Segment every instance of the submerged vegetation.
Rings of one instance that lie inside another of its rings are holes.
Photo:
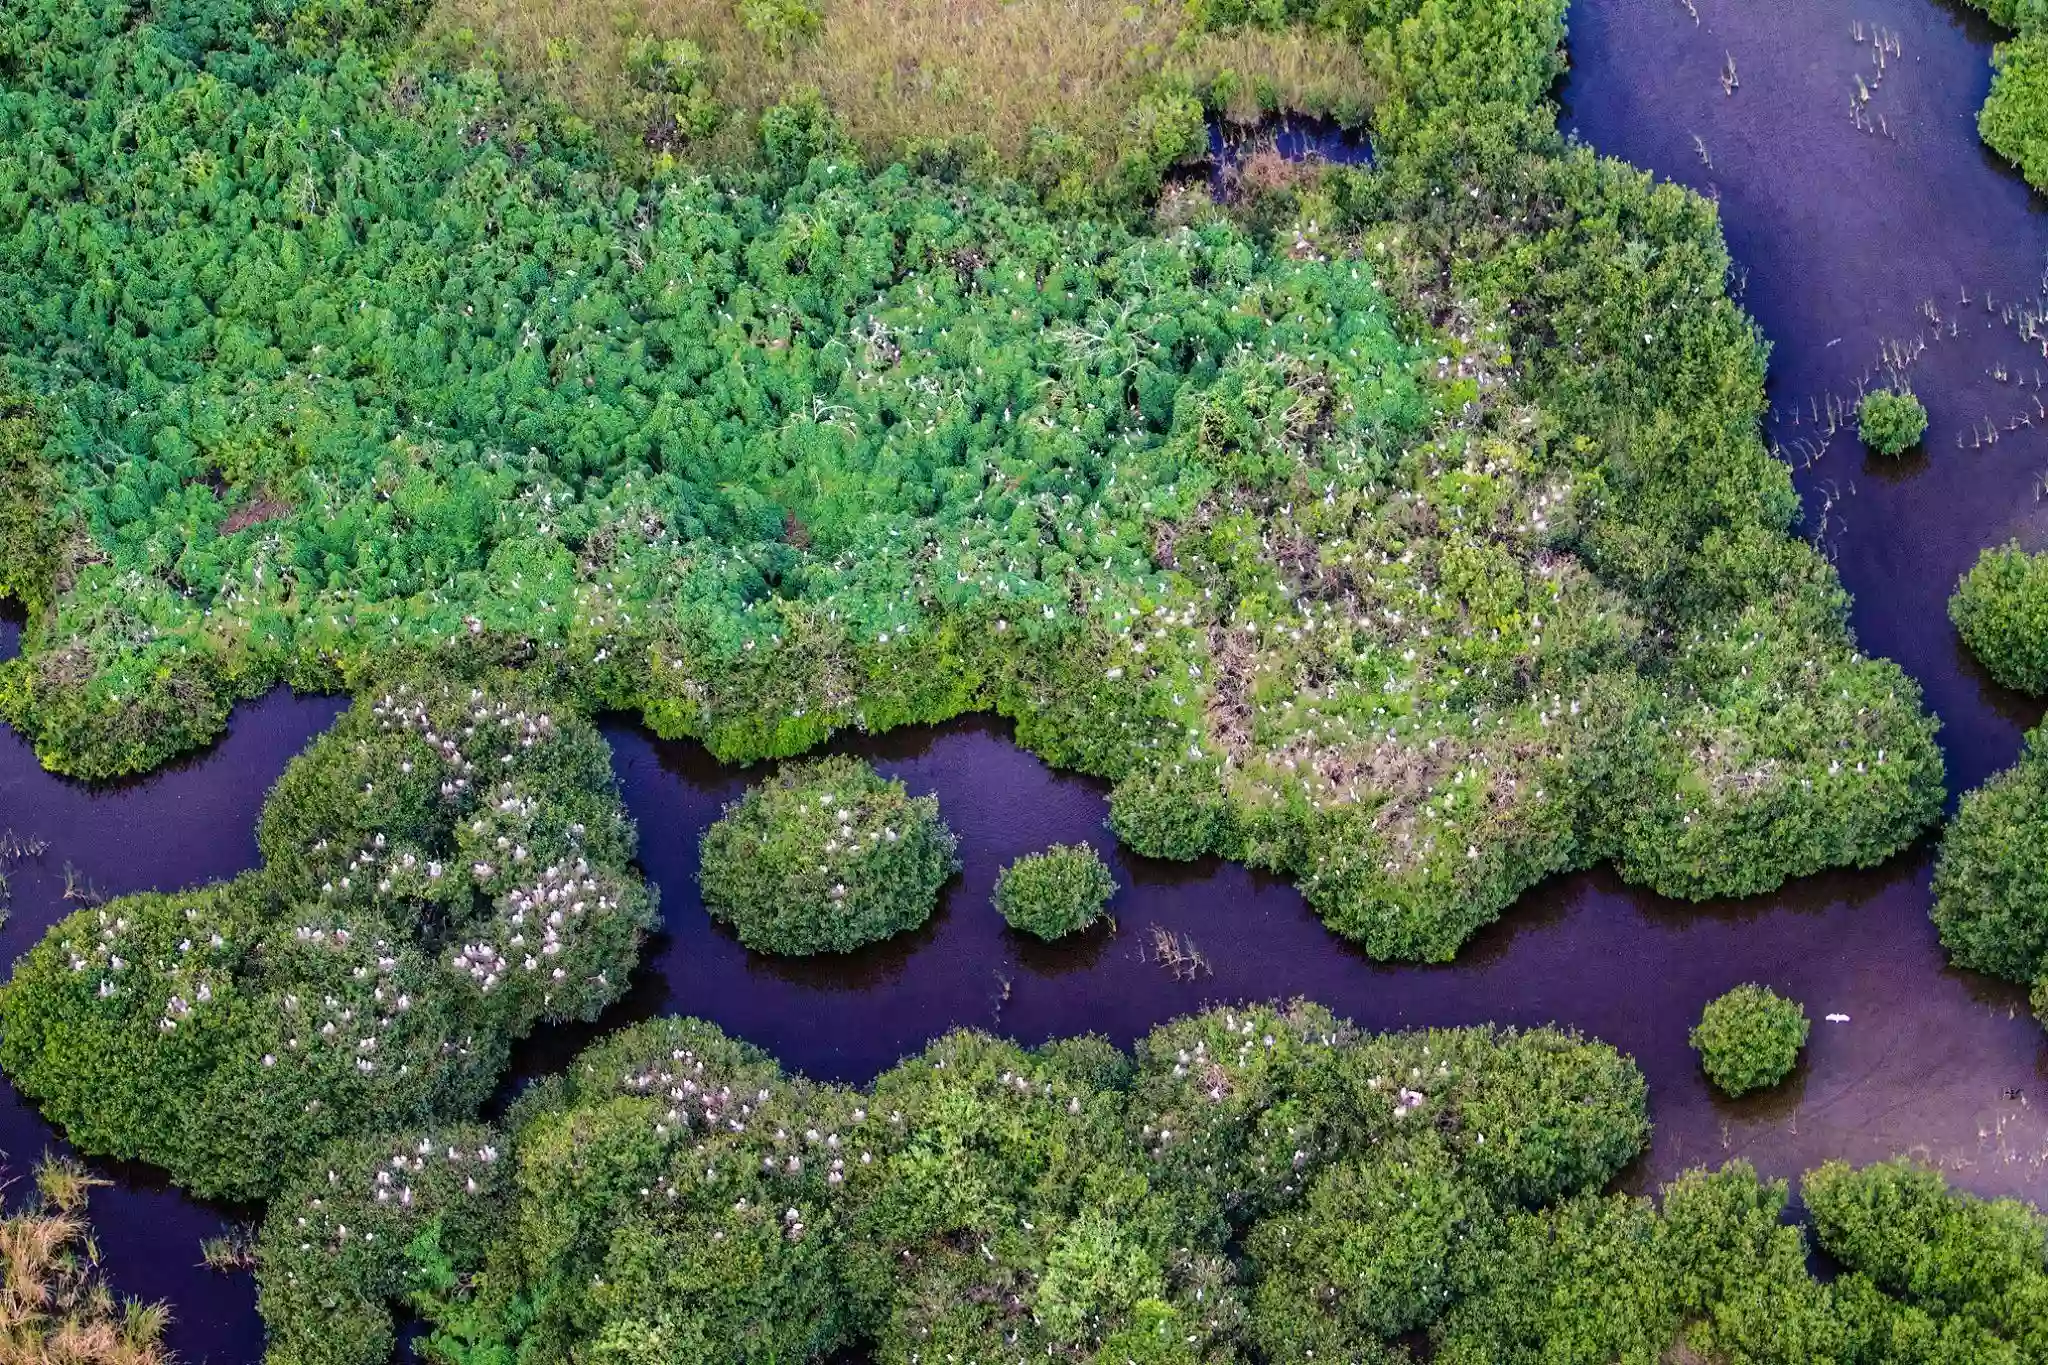
[[[1440,1360],[1492,1364],[1692,1359],[1809,1365],[2038,1360],[2048,1340],[2048,1222],[2014,1201],[1988,1203],[1949,1192],[1939,1174],[1904,1165],[1818,1169],[1801,1186],[1818,1243],[1844,1271],[1827,1285],[1808,1275],[1806,1234],[1780,1221],[1789,1193],[1742,1164],[1685,1175],[1652,1202],[1599,1191],[1647,1139],[1644,1087],[1633,1065],[1609,1049],[1549,1030],[1361,1034],[1316,1006],[1218,1009],[1160,1026],[1127,1055],[1096,1039],[1071,1039],[1028,1050],[975,1033],[952,1033],[858,1091],[785,1075],[770,1057],[694,1019],[662,1019],[617,1033],[517,1102],[502,1129],[407,1133],[336,1147],[274,1205],[261,1237],[259,1276],[274,1365],[368,1365],[389,1351],[393,1305],[422,1315],[429,1359],[812,1360],[849,1348],[898,1365],[937,1359],[1200,1362],[1410,1359],[1401,1342],[1427,1338]]]
[[[1737,987],[1708,1003],[1690,1036],[1691,1045],[1698,1051],[1705,1072],[1716,1087],[1731,1097],[1774,1085],[1791,1073],[1808,1038],[1811,1025],[1801,1005],[1753,982]]]
[[[1113,875],[1096,850],[1086,842],[1075,845],[1056,845],[1044,851],[1024,856],[1000,871],[994,893],[995,908],[1012,927],[1049,941],[1082,930],[1099,920],[1118,887]]]
[[[1939,811],[1941,760],[1912,682],[1855,650],[1834,571],[1790,530],[1798,498],[1759,438],[1764,347],[1724,289],[1727,260],[1711,205],[1561,140],[1544,94],[1561,65],[1562,0],[1410,0],[1189,10],[1172,22],[1227,39],[1343,41],[1370,59],[1374,164],[1279,185],[1234,226],[1212,210],[1158,231],[1061,213],[941,159],[874,169],[836,106],[794,88],[760,111],[751,160],[716,178],[661,171],[636,180],[596,142],[442,44],[406,42],[391,8],[351,0],[191,0],[132,25],[117,0],[34,0],[0,25],[0,126],[23,153],[0,170],[0,332],[16,404],[8,447],[36,496],[5,518],[7,560],[49,587],[0,683],[0,708],[53,767],[91,776],[146,768],[217,733],[233,700],[276,683],[363,691],[400,662],[457,677],[509,663],[544,671],[579,709],[626,708],[731,760],[797,754],[844,727],[879,729],[993,708],[1048,761],[1115,779],[1118,826],[1160,852],[1220,854],[1294,877],[1329,924],[1380,957],[1443,959],[1537,879],[1598,861],[1674,896],[1757,893],[1804,872],[1887,857]],[[831,10],[775,40],[785,64],[833,41]],[[1158,120],[1120,134],[1118,159],[1176,140]],[[688,67],[687,44],[634,59]]]
[[[84,1151],[148,1160],[197,1193],[261,1198],[332,1138],[470,1114],[495,1085],[513,1041],[544,1021],[591,1020],[622,993],[654,914],[651,894],[630,864],[636,838],[615,791],[608,746],[588,721],[558,712],[513,680],[480,685],[418,684],[363,698],[288,768],[267,800],[257,838],[264,865],[230,882],[187,891],[121,897],[61,919],[19,963],[0,1001],[0,1068]]]
[[[941,887],[960,869],[956,838],[942,820],[935,797],[910,798],[901,782],[884,779],[863,761],[837,755],[810,763],[789,764],[731,805],[701,838],[700,886],[711,917],[730,924],[742,942],[758,951],[791,955],[847,951],[921,926],[935,910]]]

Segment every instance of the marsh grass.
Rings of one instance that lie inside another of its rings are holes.
[[[71,1161],[48,1157],[36,1172],[33,1193],[0,1224],[0,1365],[167,1365],[172,1358],[161,1342],[170,1315],[164,1305],[117,1300],[99,1271],[97,1248],[84,1214],[89,1189],[106,1183]]]
[[[776,55],[740,23],[732,0],[438,0],[425,41],[474,48],[503,67],[512,83],[558,101],[620,143],[648,142],[631,63],[636,45],[682,39],[696,47],[695,71],[720,111],[716,128],[689,149],[692,161],[735,160],[750,151],[754,116],[799,87],[817,87],[863,154],[878,162],[934,147],[1014,168],[1024,163],[1036,129],[1056,131],[1095,174],[1108,171],[1144,97],[1164,82],[1195,91],[1227,118],[1246,123],[1279,109],[1361,123],[1386,84],[1375,58],[1358,45],[1304,31],[1192,33],[1179,0],[828,0],[816,38]]]

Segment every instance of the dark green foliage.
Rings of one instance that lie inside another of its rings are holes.
[[[1807,1174],[1801,1185],[1821,1247],[1878,1291],[1937,1323],[1940,1339],[1969,1343],[1968,1353],[1945,1358],[2031,1362],[2048,1359],[2048,1217],[2015,1200],[1986,1201],[1950,1190],[1942,1173],[1901,1161],[1854,1170],[1836,1161]]]
[[[2013,542],[1981,552],[1978,562],[1960,581],[1949,603],[1949,613],[1965,644],[1999,683],[2032,694],[2048,693],[2048,555],[2028,554]]]
[[[1919,443],[1926,431],[1928,420],[1926,410],[1915,395],[1908,390],[1895,391],[1881,390],[1865,395],[1858,407],[1858,434],[1863,443],[1881,455],[1897,456]]]
[[[762,117],[760,176],[627,186],[575,131],[527,118],[482,71],[400,66],[372,38],[399,31],[404,7],[273,2],[261,24],[220,0],[128,25],[83,0],[31,0],[2,29],[0,313],[8,370],[37,395],[77,566],[0,682],[0,707],[56,766],[91,775],[144,768],[217,732],[233,700],[272,683],[357,687],[394,652],[459,669],[539,659],[588,707],[624,707],[733,759],[797,754],[845,727],[880,729],[993,708],[1048,761],[1116,779],[1115,823],[1134,849],[1175,857],[1215,851],[1297,879],[1330,925],[1382,957],[1444,959],[1537,879],[1602,859],[1672,895],[1730,895],[1894,853],[1940,809],[1940,757],[1912,683],[1854,650],[1834,572],[1789,531],[1798,499],[1759,438],[1764,349],[1723,286],[1728,262],[1711,205],[1560,140],[1545,95],[1562,66],[1562,0],[1373,0],[1213,8],[1201,25],[1306,23],[1353,38],[1389,83],[1372,116],[1377,169],[1322,177],[1301,199],[1301,246],[1279,252],[1219,223],[1157,235],[1047,216],[1012,193],[859,171],[819,100],[794,97]],[[1195,102],[1164,89],[1133,115],[1124,178],[1146,184],[1197,139]],[[691,119],[690,55],[642,52],[634,79]]]
[[[1088,927],[1096,921],[1117,889],[1116,881],[1099,854],[1086,842],[1075,845],[1056,845],[1040,853],[1026,855],[1000,871],[994,893],[994,905],[1011,926],[1049,941]]]
[[[370,1365],[389,1348],[387,1302],[405,1301],[427,1320],[427,1357],[457,1365],[475,1361],[800,1362],[844,1351],[886,1362],[1016,1359],[1155,1365],[1401,1361],[1414,1332],[1457,1365],[1670,1365],[2020,1365],[2043,1358],[2048,1220],[2013,1201],[1986,1203],[1949,1192],[1939,1175],[1906,1165],[1814,1171],[1804,1187],[1822,1245],[1847,1273],[1827,1286],[1810,1277],[1805,1232],[1783,1222],[1788,1190],[1740,1163],[1681,1176],[1652,1201],[1597,1192],[1645,1142],[1641,1076],[1612,1050],[1547,1031],[1361,1035],[1314,1005],[1214,1010],[1157,1028],[1132,1058],[1095,1039],[1025,1049],[971,1032],[948,1035],[859,1091],[787,1077],[768,1056],[696,1020],[662,1019],[616,1033],[514,1104],[503,1132],[342,1144],[270,1212],[259,1270],[276,1365]]]
[[[1776,1084],[1791,1072],[1808,1037],[1810,1024],[1801,1005],[1751,982],[1732,989],[1707,1004],[1689,1038],[1710,1080],[1723,1092],[1733,1097]]]
[[[952,1033],[858,1092],[785,1077],[768,1057],[694,1020],[660,1020],[616,1034],[515,1104],[502,1142],[515,1169],[488,1248],[466,1233],[382,1262],[317,1263],[333,1242],[296,1236],[298,1208],[281,1200],[265,1233],[264,1305],[280,1341],[317,1343],[324,1310],[309,1296],[273,1292],[272,1280],[356,1287],[333,1298],[346,1316],[404,1295],[430,1319],[429,1353],[439,1359],[808,1360],[851,1346],[886,1362],[1015,1358],[1185,1363],[1238,1360],[1251,1338],[1283,1342],[1288,1313],[1322,1315],[1328,1334],[1377,1351],[1380,1336],[1429,1324],[1482,1270],[1468,1253],[1492,1235],[1506,1189],[1574,1193],[1607,1180],[1645,1140],[1641,1075],[1610,1049],[1553,1034],[1464,1031],[1365,1037],[1312,1005],[1211,1012],[1158,1029],[1135,1059],[1086,1038],[1026,1050],[979,1034]],[[1325,1245],[1348,1249],[1350,1271],[1372,1296],[1332,1315],[1320,1296]],[[1515,1154],[1551,1147],[1536,1133],[1577,1126],[1589,1143],[1560,1186],[1550,1161],[1524,1173]],[[1227,1248],[1242,1231],[1257,1284],[1251,1321]],[[375,1358],[350,1335],[328,1333],[332,1353],[288,1357],[323,1364]],[[1202,1154],[1271,1144],[1278,1162],[1203,1166]],[[1376,1245],[1344,1225],[1364,1210],[1388,1218]],[[1255,1170],[1267,1222],[1235,1183]],[[352,1155],[341,1188],[357,1190],[365,1179]],[[1188,1130],[1163,1098],[1201,1116]],[[1512,1155],[1488,1165],[1479,1158],[1495,1143]]]
[[[2048,832],[2048,732],[2030,732],[2019,762],[1962,798],[1958,812],[1944,833],[1934,880],[1933,919],[1952,958],[1960,965],[2027,983],[2048,975],[2048,870],[2041,855]]]
[[[847,951],[923,925],[935,909],[940,888],[959,868],[956,839],[940,817],[936,797],[909,798],[901,781],[885,780],[863,761],[837,755],[812,762],[789,764],[731,805],[701,838],[699,877],[706,908],[756,951],[793,955]]]
[[[179,893],[124,897],[60,920],[21,962],[0,1002],[0,1067],[85,1151],[152,1161],[192,1190],[235,1197],[263,1196],[330,1138],[467,1116],[491,1090],[511,1042],[543,1021],[593,1019],[620,994],[654,914],[651,895],[630,865],[635,835],[615,793],[608,746],[588,722],[513,682],[480,685],[401,685],[362,700],[289,766],[266,803],[258,840],[265,865],[229,883]]]
[[[1480,1188],[1458,1176],[1453,1159],[1440,1140],[1410,1140],[1371,1157],[1331,1166],[1317,1177],[1300,1206],[1258,1223],[1245,1243],[1245,1255],[1258,1271],[1250,1333],[1271,1360],[1317,1359],[1342,1352],[1350,1341],[1393,1337],[1429,1325],[1451,1302],[1478,1287],[1499,1228],[1498,1213]]]
[[[257,1244],[261,1310],[269,1329],[267,1365],[348,1365],[391,1360],[397,1343],[390,1305],[394,1301],[434,1302],[449,1290],[450,1265],[475,1263],[496,1240],[510,1197],[510,1165],[499,1152],[500,1134],[476,1124],[459,1124],[392,1137],[358,1137],[333,1144],[310,1165],[289,1172],[290,1183],[273,1198]]]

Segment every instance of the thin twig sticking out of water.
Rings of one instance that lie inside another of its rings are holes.
[[[65,881],[63,900],[89,907],[102,905],[107,897],[89,880],[85,877],[68,861],[64,867]]]
[[[1150,927],[1151,959],[1168,967],[1176,979],[1191,980],[1202,974],[1213,975],[1213,969],[1189,936],[1176,934],[1162,926],[1155,924]],[[1144,959],[1144,949],[1140,947],[1140,960]]]

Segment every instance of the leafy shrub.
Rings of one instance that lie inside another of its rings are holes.
[[[956,838],[940,818],[936,797],[909,798],[901,782],[884,779],[862,761],[840,756],[786,766],[731,805],[701,838],[699,880],[711,916],[731,925],[743,943],[757,951],[795,955],[847,951],[922,925],[936,908],[940,887],[960,868]]]
[[[2034,694],[2048,693],[2048,556],[2026,553],[2014,542],[1982,552],[1973,568],[1963,576],[1949,602],[1949,613],[1965,644],[2000,684]]]
[[[1810,1024],[1800,1003],[1780,997],[1766,987],[1752,983],[1736,987],[1706,1005],[1699,1023],[1689,1037],[1710,1080],[1727,1095],[1736,1096],[1775,1084],[1791,1072],[1808,1037]]]
[[[1076,845],[1056,845],[1043,852],[1022,857],[999,873],[994,894],[994,905],[1011,926],[1049,941],[1088,927],[1098,919],[1117,888],[1114,877],[1098,853],[1086,842]]]
[[[1928,420],[1925,409],[1916,396],[1909,391],[1882,390],[1865,395],[1858,407],[1859,439],[1881,455],[1896,456],[1919,443],[1926,431]]]
[[[1434,1323],[1448,1305],[1480,1285],[1500,1216],[1479,1188],[1458,1178],[1455,1161],[1440,1141],[1411,1141],[1382,1155],[1335,1165],[1318,1176],[1300,1207],[1259,1223],[1247,1241],[1244,1254],[1259,1268],[1259,1288],[1252,1307],[1251,1331],[1269,1359],[1318,1358],[1360,1338],[1392,1338]]]
[[[2048,731],[2030,732],[2018,763],[1965,796],[1944,833],[1934,876],[1932,918],[1952,959],[1961,966],[2029,983],[2048,973],[2048,871],[2039,855],[2048,832]]]
[[[630,864],[636,837],[616,793],[608,746],[590,723],[516,682],[404,684],[362,699],[288,767],[266,802],[258,835],[263,867],[230,882],[189,891],[123,897],[59,920],[21,962],[0,1002],[0,1067],[84,1151],[150,1161],[198,1193],[262,1197],[330,1139],[467,1115],[490,1093],[513,1041],[544,1021],[591,1020],[622,993],[654,914],[652,896]]]

